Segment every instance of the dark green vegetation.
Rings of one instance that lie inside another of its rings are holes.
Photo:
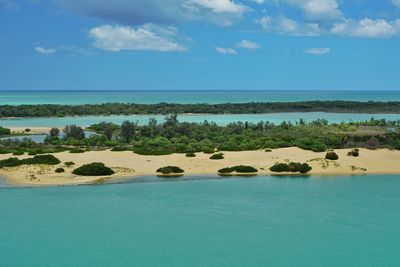
[[[0,168],[7,167],[15,167],[23,165],[38,165],[42,164],[47,165],[56,165],[60,163],[60,160],[55,157],[52,155],[38,155],[31,158],[23,159],[13,158],[9,158],[4,160],[0,160]]]
[[[76,175],[87,176],[97,176],[110,175],[114,174],[114,172],[111,168],[107,167],[102,163],[98,162],[93,162],[95,163],[86,164],[74,169],[72,173]]]
[[[86,151],[80,148],[73,148],[68,152],[71,153],[83,153]]]
[[[210,157],[210,159],[215,160],[219,160],[224,159],[224,154],[222,153],[218,153],[213,155]]]
[[[184,173],[184,170],[179,167],[175,166],[164,166],[166,167],[162,167],[156,170],[157,173],[161,173],[165,175],[174,174],[180,174]]]
[[[190,153],[186,153],[186,155],[184,156],[189,157],[196,157],[196,154],[191,152]]]
[[[259,171],[255,168],[250,166],[240,165],[239,166],[229,167],[218,170],[218,173],[223,174],[230,174],[234,172],[239,173],[256,173]]]
[[[311,166],[310,166],[306,163],[290,162],[289,164],[285,163],[276,163],[269,169],[273,172],[291,172],[296,173],[294,172],[306,173],[312,170]]]
[[[125,122],[121,125],[103,122],[88,127],[98,134],[82,138],[82,128],[75,126],[66,127],[64,131],[70,133],[64,137],[57,136],[57,131],[53,130],[46,139],[44,144],[37,144],[28,139],[22,140],[0,140],[0,153],[13,153],[17,151],[34,154],[53,153],[72,150],[79,151],[100,150],[109,148],[115,151],[131,151],[143,155],[166,155],[174,153],[191,153],[202,152],[212,154],[216,151],[233,151],[256,150],[262,149],[268,151],[272,149],[296,146],[303,149],[321,152],[331,149],[337,149],[361,147],[371,149],[383,148],[400,149],[400,121],[372,120],[361,122],[328,124],[327,120],[316,120],[307,124],[302,120],[296,123],[283,122],[278,125],[268,122],[249,123],[245,122],[236,122],[223,126],[208,122],[197,123],[179,122],[176,115],[169,115],[160,124],[154,119],[150,119],[148,124],[141,126],[134,122]]]
[[[356,149],[351,149],[353,150],[349,151],[347,155],[349,156],[358,157],[359,155],[359,149],[355,148]]]
[[[374,102],[338,101],[308,101],[304,102],[273,102],[269,103],[265,102],[243,103],[207,104],[170,104],[166,103],[152,104],[116,103],[97,104],[87,105],[57,105],[53,104],[31,105],[20,105],[16,106],[8,105],[0,105],[0,117],[46,117],[59,116],[57,117],[70,116],[105,115],[155,114],[181,114],[186,113],[209,114],[256,114],[282,112],[319,112],[352,113],[400,113],[400,102]]]
[[[328,151],[325,156],[325,159],[332,160],[338,160],[339,158],[337,154],[333,151]]]
[[[62,168],[58,168],[54,171],[57,173],[63,173],[66,171]]]
[[[9,135],[11,132],[11,130],[7,128],[1,127],[0,125],[0,136],[5,135]]]
[[[65,162],[64,165],[68,167],[75,165],[75,163],[71,161],[67,161],[69,162]]]

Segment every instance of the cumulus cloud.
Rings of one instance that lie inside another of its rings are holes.
[[[165,52],[178,51],[185,51],[186,48],[174,40],[177,34],[177,29],[173,27],[161,27],[149,24],[136,27],[104,25],[92,28],[89,32],[89,37],[93,39],[94,41],[93,45],[97,48],[109,51],[113,51],[115,52],[124,50],[151,51]]]
[[[393,4],[400,8],[400,0],[392,0]]]
[[[281,34],[285,35],[306,36],[314,36],[319,35],[322,31],[318,23],[313,23],[309,22],[305,23],[301,23],[282,15],[276,17],[264,16],[260,19],[255,22],[260,24],[263,29],[268,32]]]
[[[206,21],[224,26],[229,26],[242,16],[249,8],[238,2],[231,0],[134,0],[115,0],[111,1],[97,0],[56,0],[64,7],[84,15],[104,19],[110,20],[114,22],[133,25],[139,25],[147,23],[162,24],[169,24],[182,21]]]
[[[318,55],[323,55],[329,53],[330,53],[331,49],[329,48],[310,48],[305,51],[307,54]]]
[[[280,2],[286,3],[290,5],[296,6],[302,10],[305,14],[308,19],[315,20],[333,20],[342,18],[342,13],[339,9],[339,6],[337,0],[281,0]]]
[[[52,54],[56,53],[56,50],[51,48],[45,48],[41,46],[36,46],[35,49],[36,52],[42,54]]]
[[[366,38],[387,38],[395,36],[400,34],[400,19],[392,21],[388,21],[383,19],[372,19],[367,18],[357,21],[349,19],[343,22],[335,24],[331,31],[334,34],[342,35],[346,36]]]
[[[241,40],[237,45],[238,48],[249,49],[247,50],[252,50],[260,48],[260,45],[254,42],[252,42],[248,40]]]
[[[216,52],[221,53],[219,54],[230,55],[236,55],[237,53],[235,49],[231,48],[215,47]]]

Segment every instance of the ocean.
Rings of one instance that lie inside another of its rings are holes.
[[[194,180],[179,182],[163,182],[159,181],[121,184],[108,185],[35,188],[0,188],[0,266],[6,266],[164,266],[205,266],[209,267],[262,266],[361,266],[400,266],[400,199],[399,195],[400,179],[399,175],[369,175],[359,176],[292,178],[265,177]]]
[[[12,105],[31,104],[66,104],[70,105],[79,104],[87,104],[110,103],[115,102],[128,103],[151,104],[163,102],[170,103],[207,103],[211,104],[222,103],[271,102],[287,102],[321,100],[380,101],[400,101],[400,91],[318,91],[298,90],[286,91],[282,90],[270,91],[259,91],[255,90],[237,91],[231,91],[227,90],[221,91],[145,91],[36,91],[0,91],[0,103]]]

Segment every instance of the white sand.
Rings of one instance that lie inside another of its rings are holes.
[[[348,149],[334,151],[340,156],[338,161],[328,161],[324,160],[325,152],[317,153],[292,147],[288,148],[276,149],[271,152],[260,151],[224,152],[226,158],[222,160],[209,160],[210,154],[199,153],[193,158],[185,157],[184,153],[162,156],[141,156],[129,151],[122,152],[100,151],[95,151],[78,154],[73,154],[66,152],[53,154],[63,162],[72,161],[77,165],[67,168],[62,164],[55,166],[24,166],[0,169],[0,176],[4,176],[12,183],[34,185],[49,185],[80,184],[94,181],[102,177],[86,177],[76,176],[71,173],[74,168],[83,164],[95,162],[102,162],[107,166],[112,167],[116,173],[111,178],[130,176],[155,175],[158,168],[169,165],[178,166],[185,170],[185,175],[202,174],[217,174],[218,169],[239,165],[249,165],[258,169],[260,174],[271,174],[269,169],[275,162],[308,162],[313,168],[310,174],[338,175],[353,174],[400,174],[400,151],[384,149],[378,150],[372,150],[360,149],[360,157],[351,157],[347,156]],[[53,171],[59,167],[64,167],[65,173],[58,174]],[[12,157],[9,155],[0,155],[0,160]],[[25,155],[19,158],[29,157]]]

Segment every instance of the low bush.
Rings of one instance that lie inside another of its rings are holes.
[[[74,169],[72,173],[76,175],[87,176],[96,176],[111,175],[115,173],[111,168],[107,167],[102,163],[98,162],[93,162],[95,163],[86,164]]]
[[[11,153],[9,150],[1,148],[0,150],[0,154],[7,154]]]
[[[179,174],[184,172],[184,170],[179,167],[175,166],[164,166],[166,167],[162,167],[156,170],[157,173],[168,174]]]
[[[80,148],[73,148],[68,152],[71,153],[83,153],[86,151]]]
[[[194,153],[186,153],[186,155],[184,156],[189,157],[196,157],[196,154]]]
[[[266,149],[265,148],[265,152],[272,152],[272,149],[268,149],[270,148]]]
[[[333,151],[328,151],[325,156],[325,159],[330,160],[338,160],[339,158],[339,156]]]
[[[64,165],[68,167],[75,165],[75,163],[71,161],[67,161],[69,162],[65,162]]]
[[[353,150],[349,151],[347,155],[349,156],[358,157],[359,155],[359,149],[355,148],[357,149],[351,149]]]
[[[11,158],[3,160],[0,161],[0,168],[7,167],[14,167],[22,165],[37,165],[41,164],[48,165],[56,165],[60,163],[60,160],[55,157],[52,155],[37,155],[32,158],[22,159],[21,160],[17,158]]]
[[[229,167],[218,170],[218,173],[225,174],[234,173],[232,172],[243,173],[255,173],[259,171],[255,168],[250,166],[241,165],[237,165],[239,166]]]
[[[222,153],[218,153],[213,155],[210,157],[210,159],[215,160],[219,160],[224,159],[224,154]]]
[[[16,150],[18,151],[15,151],[11,154],[15,156],[24,155],[24,151],[20,150]]]
[[[273,172],[291,172],[296,173],[294,172],[306,173],[312,170],[311,166],[310,166],[306,163],[290,162],[289,164],[285,163],[276,163],[269,169]]]
[[[62,168],[58,168],[54,171],[57,173],[63,173],[66,171]]]

